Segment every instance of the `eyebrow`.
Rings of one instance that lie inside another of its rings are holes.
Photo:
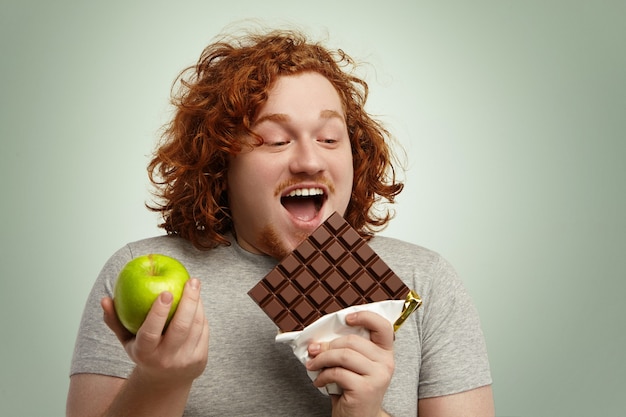
[[[272,113],[259,117],[253,124],[254,127],[266,121],[269,121],[277,123],[285,123],[290,121],[291,119],[289,115],[282,113]],[[320,112],[320,119],[328,119],[337,118],[344,122],[345,122],[344,116],[340,113],[334,110],[327,109]]]
[[[334,110],[323,110],[320,114],[320,118],[324,119],[339,118],[340,120],[345,122],[345,118],[343,115],[338,112]]]

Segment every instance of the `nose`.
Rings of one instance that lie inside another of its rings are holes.
[[[292,147],[292,152],[290,164],[290,170],[295,174],[303,174],[314,175],[325,169],[325,160],[323,154],[323,150],[314,139],[296,140],[296,146]]]

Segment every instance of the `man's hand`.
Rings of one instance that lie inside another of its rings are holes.
[[[319,388],[330,383],[337,383],[343,390],[342,395],[332,395],[333,417],[364,416],[378,417],[385,415],[381,407],[384,395],[389,385],[395,368],[393,352],[393,326],[384,317],[372,312],[363,311],[346,315],[346,323],[351,326],[362,326],[370,331],[370,340],[356,335],[351,335],[340,337],[330,342],[322,343],[313,343],[309,345],[308,352],[312,359],[307,362],[306,367],[312,371],[321,371],[313,384]]]
[[[192,278],[186,283],[184,291],[176,312],[164,334],[163,331],[172,301],[172,294],[168,292],[161,293],[153,305],[147,317],[135,336],[126,330],[117,318],[112,299],[108,297],[102,299],[101,304],[104,311],[104,320],[121,342],[130,358],[137,364],[136,371],[149,380],[151,384],[160,384],[174,386],[180,384],[189,384],[202,373],[207,364],[209,331],[200,296],[200,281]]]

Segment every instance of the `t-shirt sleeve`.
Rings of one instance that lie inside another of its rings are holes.
[[[453,394],[488,385],[492,382],[486,346],[477,310],[458,276],[450,264],[439,256],[432,264],[430,284],[421,295],[424,301],[422,321],[422,352],[418,398],[425,398]]]
[[[81,373],[92,373],[127,378],[134,367],[134,364],[127,355],[122,345],[115,335],[104,322],[102,309],[99,301],[106,296],[112,297],[114,285],[120,270],[132,257],[129,247],[124,247],[115,253],[105,264],[95,282],[87,299],[81,320],[75,345],[70,370],[70,375]]]

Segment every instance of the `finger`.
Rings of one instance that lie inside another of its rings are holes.
[[[386,389],[394,372],[395,367],[392,352],[388,352],[387,357],[380,355],[380,362],[364,356],[352,349],[332,349],[320,353],[315,358],[308,361],[305,366],[307,370],[319,372],[314,382],[314,386],[321,387],[335,382],[344,389],[350,391],[359,390],[366,386],[375,389]],[[369,345],[376,346],[368,340]],[[384,349],[376,348],[380,351]]]
[[[199,305],[201,305],[200,298],[200,280],[193,278],[188,281],[185,285],[181,299],[178,305],[177,310],[172,319],[168,327],[166,334],[166,343],[176,346],[182,345],[189,336]]]
[[[319,387],[323,387],[332,384],[336,384],[346,390],[354,390],[362,381],[362,376],[342,367],[334,367],[330,368],[325,368],[320,371],[313,382],[314,386]]]
[[[358,353],[372,361],[376,362],[381,361],[386,361],[390,351],[379,346],[372,342],[369,338],[365,338],[364,336],[352,334],[336,338],[329,342],[325,342],[313,343],[309,345],[308,349],[309,357],[314,358],[322,353],[334,350],[352,350]]]
[[[306,362],[306,369],[313,371],[318,371],[327,368],[340,367],[361,375],[367,375],[372,369],[374,361],[358,351],[365,349],[357,347],[358,341],[358,337],[353,338],[357,343],[353,342],[348,344],[349,347],[333,348],[327,350],[321,351],[318,355]],[[361,343],[371,343],[361,337]]]
[[[347,336],[338,337],[328,342],[312,342],[307,347],[309,358],[313,359],[322,354],[331,350],[340,350],[351,349],[358,352],[365,349],[359,347],[361,341],[371,344],[371,342],[359,336],[353,335],[349,335]]]
[[[328,350],[328,343],[324,343],[324,344],[316,342],[312,342],[314,343],[310,343],[307,347],[307,351],[310,358],[314,358],[315,357],[320,353],[324,351]]]
[[[154,302],[143,323],[139,329],[136,336],[137,350],[151,351],[155,349],[161,340],[166,321],[173,302],[173,296],[170,292],[166,291],[160,294]]]
[[[103,310],[104,320],[105,324],[112,330],[118,339],[122,344],[125,344],[135,336],[123,326],[118,317],[115,311],[115,307],[113,301],[110,297],[104,297],[101,301],[101,306]]]
[[[208,337],[209,333],[208,322],[205,315],[202,301],[200,300],[197,307],[196,312],[188,339],[191,346],[193,346],[194,350],[199,350],[204,352],[208,351]]]
[[[351,326],[362,326],[370,331],[370,340],[377,345],[387,350],[392,350],[393,348],[394,333],[392,324],[386,319],[379,314],[368,311],[359,311],[361,312],[352,313],[346,316],[346,323]]]

